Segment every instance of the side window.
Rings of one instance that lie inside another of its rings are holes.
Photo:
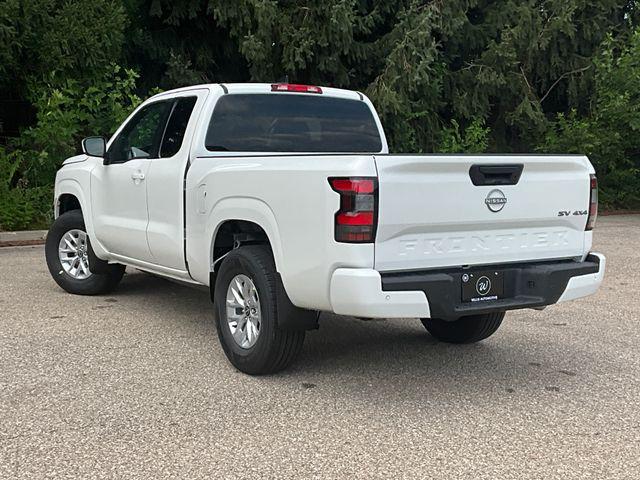
[[[167,116],[171,108],[173,102],[169,101],[151,103],[139,111],[126,125],[113,142],[108,151],[109,160],[113,163],[125,162],[137,158],[157,158],[160,143]]]
[[[160,157],[170,157],[174,155],[180,150],[185,134],[186,128],[197,99],[197,97],[185,97],[178,100],[170,116],[164,135],[160,152]]]

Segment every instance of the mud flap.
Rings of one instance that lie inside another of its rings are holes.
[[[88,253],[89,269],[93,274],[106,274],[110,272],[110,265],[107,261],[99,259],[96,255],[91,245],[90,239],[87,234]]]
[[[278,322],[279,327],[284,330],[297,331],[303,331],[317,329],[319,328],[318,321],[318,311],[303,309],[293,305],[288,296],[284,287],[280,274],[276,272],[277,282],[277,296]]]

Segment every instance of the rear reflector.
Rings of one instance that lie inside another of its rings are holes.
[[[338,225],[348,225],[369,226],[373,225],[373,212],[346,212],[338,214],[336,221]]]
[[[374,176],[364,178],[329,178],[329,182],[333,190],[340,194],[340,207],[335,216],[335,241],[343,243],[370,243],[374,242],[377,220],[377,180]]]
[[[272,84],[270,89],[274,92],[286,92],[307,93],[322,94],[322,89],[317,86],[313,86],[294,84],[288,84],[285,83],[281,84]]]
[[[596,175],[592,174],[590,176],[590,196],[589,213],[585,229],[587,231],[593,230],[595,226],[597,218],[598,210],[598,187]]]

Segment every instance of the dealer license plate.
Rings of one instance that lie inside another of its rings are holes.
[[[462,278],[462,302],[478,302],[498,300],[503,296],[504,289],[503,272],[487,270],[486,271],[463,273]]]

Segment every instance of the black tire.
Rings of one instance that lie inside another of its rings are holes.
[[[455,321],[446,321],[439,319],[421,319],[423,325],[432,336],[441,341],[449,343],[460,344],[476,343],[489,337],[499,329],[506,312],[496,312],[494,313],[475,315],[463,317]]]
[[[46,238],[45,253],[47,265],[51,275],[57,284],[67,292],[80,295],[94,295],[107,293],[111,291],[118,285],[125,271],[125,266],[117,264],[111,264],[103,266],[100,273],[93,273],[85,279],[77,279],[68,274],[64,269],[60,260],[58,250],[60,241],[65,234],[71,230],[79,230],[86,232],[83,216],[80,210],[71,210],[59,216],[53,223]]]
[[[284,330],[278,327],[277,292],[277,281],[275,265],[271,252],[268,247],[259,245],[241,247],[232,251],[223,260],[216,278],[214,294],[214,306],[216,314],[216,326],[219,338],[227,358],[238,370],[251,375],[258,375],[278,372],[291,364],[299,354],[302,348],[305,335],[305,331],[294,331]],[[239,274],[248,276],[256,287],[261,311],[260,332],[254,345],[248,348],[243,348],[234,340],[227,320],[226,297],[230,282]]]

